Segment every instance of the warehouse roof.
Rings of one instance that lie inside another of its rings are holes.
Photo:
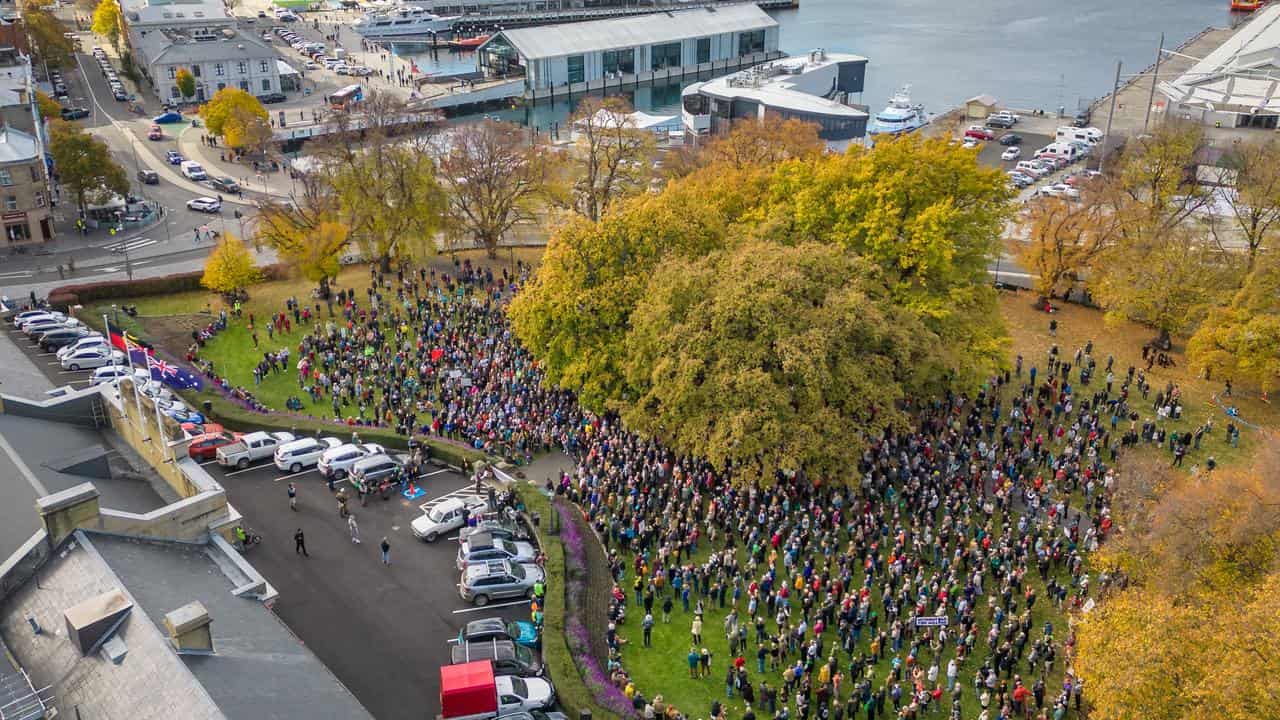
[[[1280,112],[1280,39],[1280,5],[1272,5],[1259,12],[1226,41],[1173,81],[1160,83],[1160,88],[1171,100],[1187,105],[1197,105],[1211,110],[1248,113],[1264,112],[1271,115]]]
[[[663,12],[639,16],[585,22],[503,30],[485,44],[504,38],[526,59],[541,59],[613,49],[643,46],[677,41],[693,38],[776,27],[778,23],[752,2],[724,7],[708,7]]]

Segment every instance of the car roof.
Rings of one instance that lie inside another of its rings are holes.
[[[494,617],[471,621],[467,623],[465,627],[467,634],[484,632],[497,631],[505,632],[507,624],[502,618]]]

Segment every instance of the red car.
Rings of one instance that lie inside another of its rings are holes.
[[[155,141],[162,140],[164,137],[162,129],[159,125],[153,124],[150,128],[147,139]]]
[[[223,431],[219,433],[206,433],[197,436],[190,441],[188,448],[188,453],[191,458],[198,461],[213,459],[216,455],[216,449],[237,442],[243,434]]]
[[[972,138],[985,141],[990,141],[995,139],[995,135],[990,129],[980,126],[975,125],[968,128],[965,132],[963,137]]]
[[[223,432],[225,428],[220,424],[212,422],[198,423],[188,421],[180,424],[180,428],[189,435],[194,436],[204,434],[219,434]]]

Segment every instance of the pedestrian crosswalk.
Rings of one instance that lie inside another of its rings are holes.
[[[146,238],[136,238],[131,240],[114,243],[104,247],[111,252],[119,254],[127,252],[135,252],[142,248],[157,244],[160,241]]]

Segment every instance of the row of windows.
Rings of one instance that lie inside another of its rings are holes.
[[[14,182],[11,171],[8,169],[0,168],[0,186],[13,186]],[[28,169],[30,173],[31,182],[40,182],[41,179],[35,166],[30,166]]]
[[[272,91],[271,79],[267,78],[261,79],[261,91],[267,93]],[[252,92],[249,81],[245,80],[238,81],[238,88],[247,92]],[[171,98],[176,99],[180,98],[180,89],[175,85],[171,87]],[[221,90],[228,86],[220,81],[217,85],[217,90]]]
[[[650,70],[655,71],[682,66],[682,45],[678,42],[650,46]],[[636,67],[634,47],[620,50],[607,50],[602,53],[602,62],[605,75],[635,73]],[[747,55],[765,51],[765,30],[739,33],[739,55]],[[567,80],[571,83],[585,81],[585,58],[582,54],[567,57]],[[711,62],[711,38],[700,38],[696,40],[695,63],[700,64]]]
[[[244,75],[249,73],[249,63],[246,61],[237,61],[236,65],[237,74]],[[227,64],[219,62],[214,64],[214,70],[215,76],[225,76]],[[270,61],[262,59],[259,63],[260,72],[269,72]],[[199,64],[191,66],[192,75],[197,78],[202,76],[201,66]],[[167,69],[168,78],[172,80],[176,78],[178,68],[172,66]]]

